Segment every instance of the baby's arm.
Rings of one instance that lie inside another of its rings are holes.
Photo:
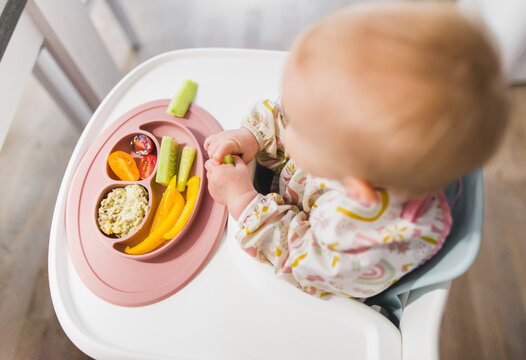
[[[281,106],[277,102],[273,102],[269,100],[265,100],[256,103],[250,108],[248,113],[243,119],[241,125],[252,133],[256,139],[258,144],[258,150],[256,158],[260,164],[276,172],[280,171],[286,163],[288,159],[285,153],[282,140],[283,134],[286,127],[286,119],[283,114]]]
[[[424,261],[436,247],[416,237],[408,236],[402,239],[394,232],[372,226],[356,229],[356,221],[337,210],[342,195],[335,191],[322,194],[309,215],[291,205],[286,205],[279,194],[270,194],[266,196],[258,195],[241,215],[239,219],[241,229],[236,236],[242,247],[249,254],[263,261],[268,260],[274,267],[277,273],[292,277],[304,291],[321,296],[331,293],[360,298],[370,297],[381,292]],[[413,234],[414,230],[408,221],[403,230],[403,234]],[[385,234],[395,234],[395,236],[386,238]]]
[[[207,151],[209,158],[214,160],[216,164],[220,164],[224,156],[228,154],[239,155],[246,164],[257,155],[257,160],[263,165],[275,171],[279,171],[287,161],[281,139],[286,123],[280,105],[269,100],[265,100],[255,104],[250,108],[248,113],[243,119],[241,123],[242,127],[238,129],[224,131],[220,133],[212,135],[205,139],[204,146],[205,151]]]
[[[205,165],[208,179],[208,188],[214,200],[227,206],[231,215],[237,219],[243,210],[254,197],[256,193],[251,181],[248,181],[248,170],[242,162],[246,163],[253,159],[256,154],[259,162],[275,171],[279,171],[285,165],[287,160],[280,137],[283,133],[285,123],[280,106],[275,103],[265,100],[252,106],[248,114],[242,121],[243,128],[225,131],[211,136],[205,140],[204,147],[212,160],[208,160]],[[221,165],[222,157],[229,153],[239,155],[242,161],[235,160],[235,165]]]
[[[205,167],[207,171],[208,185],[209,192],[216,202],[227,206],[230,213],[236,220],[242,212],[257,194],[252,182],[247,166],[241,158],[237,156],[233,156],[234,164],[226,164],[218,165],[212,160],[206,160]]]

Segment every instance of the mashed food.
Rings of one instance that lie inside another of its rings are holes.
[[[142,221],[148,209],[148,194],[145,188],[139,185],[129,185],[123,188],[118,188],[114,189],[102,200],[98,210],[98,224],[101,231],[108,235],[114,235],[118,237],[124,237],[135,230]]]

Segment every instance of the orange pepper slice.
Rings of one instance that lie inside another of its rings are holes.
[[[182,212],[180,216],[177,221],[170,230],[163,235],[163,239],[171,239],[181,232],[184,227],[188,221],[196,204],[200,181],[199,177],[195,176],[188,180],[187,184],[186,203]]]
[[[121,151],[115,151],[109,155],[108,160],[108,164],[117,177],[121,180],[126,181],[137,181],[140,177],[139,170],[135,161],[128,153]]]
[[[171,210],[175,203],[177,189],[176,188],[176,175],[174,175],[170,181],[162,196],[155,214],[150,231],[150,234],[167,218]]]
[[[175,191],[174,196],[174,204],[167,218],[143,241],[132,248],[128,247],[125,248],[125,253],[132,255],[140,255],[145,254],[154,250],[164,243],[163,234],[170,230],[177,221],[181,214],[185,205],[184,197],[179,192]]]

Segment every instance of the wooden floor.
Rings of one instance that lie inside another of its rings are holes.
[[[2,175],[0,179],[0,264],[0,360],[25,359],[84,359],[88,358],[72,344],[62,330],[55,316],[49,293],[47,273],[47,246],[52,213],[59,186],[70,155],[80,135],[37,83],[31,79],[0,157]],[[486,208],[483,246],[476,262],[466,275],[454,281],[441,330],[441,359],[473,360],[526,359],[526,86],[511,89],[512,127],[500,151],[485,169],[485,192]],[[341,7],[349,1],[319,0],[220,1],[206,0],[178,1],[152,0],[127,0],[122,2],[144,45],[138,54],[131,53],[103,2],[97,1],[93,10],[94,22],[102,31],[116,60],[124,70],[154,55],[171,49],[209,46],[287,49],[295,35],[306,26],[325,14]]]

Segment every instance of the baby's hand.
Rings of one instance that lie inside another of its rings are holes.
[[[241,213],[257,194],[253,186],[248,169],[242,159],[237,156],[233,156],[234,164],[222,164],[218,165],[212,160],[206,161],[205,166],[207,172],[208,184],[208,188],[211,195],[217,202],[227,206],[231,215],[237,220]]]
[[[204,146],[205,151],[207,151],[210,159],[213,159],[216,164],[221,164],[223,157],[228,154],[237,155],[241,156],[241,157],[246,164],[255,157],[259,147],[256,139],[252,133],[246,128],[240,128],[238,129],[225,131],[221,133],[212,135],[205,139]]]

